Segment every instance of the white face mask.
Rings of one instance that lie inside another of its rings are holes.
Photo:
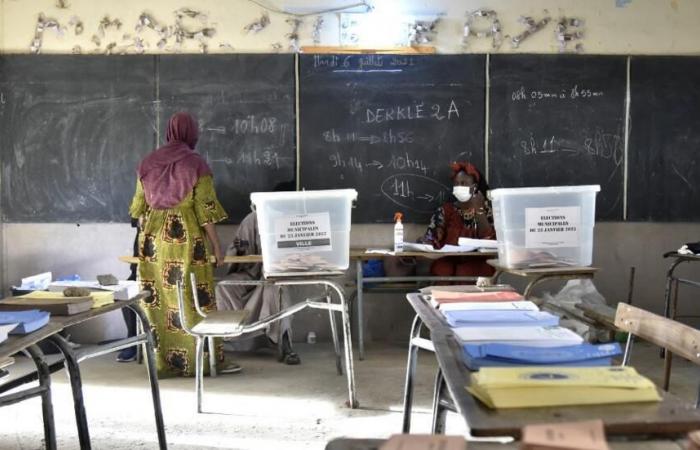
[[[467,186],[453,186],[453,194],[459,202],[466,202],[470,200],[472,196],[471,188]]]

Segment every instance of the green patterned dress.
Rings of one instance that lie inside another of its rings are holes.
[[[143,216],[145,220],[139,241],[139,279],[143,288],[153,293],[143,304],[154,334],[158,377],[195,376],[195,338],[185,332],[180,321],[176,284],[178,280],[185,280],[185,301],[188,306],[185,316],[189,326],[194,325],[199,317],[194,308],[190,284],[190,273],[195,272],[199,302],[205,311],[216,308],[213,285],[213,268],[209,260],[211,250],[203,225],[224,221],[227,216],[216,196],[211,176],[202,176],[196,183],[191,193],[176,206],[170,209],[160,210],[151,209],[146,201],[141,180],[137,181],[136,190],[130,209],[130,217],[137,218]],[[223,362],[223,348],[217,340],[216,348],[217,366]],[[205,358],[204,371],[208,372],[209,349],[205,348]]]

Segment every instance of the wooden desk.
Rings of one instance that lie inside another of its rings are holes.
[[[0,394],[16,388],[39,378],[39,386],[0,396],[0,407],[10,405],[36,397],[41,397],[46,449],[57,449],[55,426],[51,394],[51,374],[42,352],[37,345],[41,341],[61,331],[63,327],[59,324],[51,323],[31,333],[20,336],[11,336],[0,345],[0,360],[10,359],[11,355],[21,351],[26,351],[32,359],[37,369],[36,373],[31,376],[0,385]]]
[[[561,280],[582,279],[592,279],[594,275],[599,269],[594,267],[572,266],[541,268],[509,268],[501,265],[499,260],[493,259],[486,262],[497,270],[493,278],[496,283],[503,273],[526,278],[529,280],[526,288],[522,294],[527,300],[536,285],[542,282],[555,279]]]
[[[136,345],[143,344],[146,356],[146,363],[150,384],[160,450],[167,449],[167,445],[164,426],[154,354],[154,340],[149,323],[140,305],[141,300],[147,298],[150,294],[146,290],[128,301],[119,301],[81,313],[70,316],[52,316],[51,323],[64,328],[85,322],[113,311],[129,308],[134,311],[141,324],[142,332],[136,336],[101,345],[85,346],[75,349],[70,345],[66,339],[56,333],[47,338],[56,345],[65,358],[65,365],[68,372],[72,390],[79,440],[81,449],[90,449],[91,447],[86,413],[83,399],[82,384],[79,363],[85,360],[113,352]]]
[[[652,441],[640,441],[610,442],[609,445],[612,450],[685,450],[685,447],[681,441],[667,440],[654,440]],[[325,450],[378,450],[387,441],[383,439],[356,439],[340,438],[333,440],[326,445]],[[468,443],[468,450],[518,450],[520,444],[516,442],[505,444],[498,443],[476,442],[473,441]]]
[[[675,396],[662,392],[662,401],[658,403],[638,403],[607,405],[572,406],[552,408],[489,409],[469,394],[464,387],[468,386],[470,373],[463,364],[462,346],[440,314],[419,294],[408,294],[407,298],[417,315],[417,319],[429,329],[439,365],[434,396],[434,432],[444,431],[444,418],[448,407],[453,407],[464,419],[473,436],[511,436],[518,439],[522,427],[530,424],[599,419],[603,420],[608,435],[676,436],[700,428],[700,411]]]

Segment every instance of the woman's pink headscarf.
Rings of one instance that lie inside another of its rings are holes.
[[[142,160],[137,170],[139,178],[142,182],[147,203],[152,209],[169,209],[180,203],[192,190],[200,177],[213,174],[203,157],[194,151],[198,138],[198,124],[191,114],[183,112],[178,112],[171,117],[168,124],[166,135],[166,144],[152,152]]]

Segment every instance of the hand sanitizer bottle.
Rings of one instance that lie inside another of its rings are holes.
[[[394,233],[394,252],[398,253],[403,251],[404,247],[404,232],[403,228],[402,219],[403,215],[399,212],[396,212],[394,218],[395,222]]]

